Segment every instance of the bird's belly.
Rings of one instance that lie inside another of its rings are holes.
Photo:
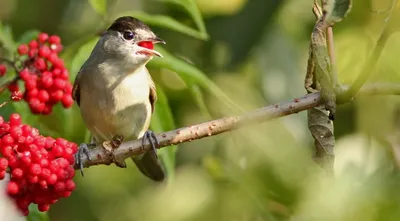
[[[139,85],[125,84],[122,82],[116,87],[107,87],[107,89],[97,90],[97,96],[100,95],[105,99],[92,99],[92,93],[96,93],[96,90],[81,96],[81,109],[89,110],[93,110],[92,113],[86,111],[82,112],[83,119],[96,140],[99,141],[109,140],[116,135],[122,135],[126,141],[127,140],[140,138],[148,128],[149,126],[151,114],[151,105],[149,99],[149,89],[148,85]]]

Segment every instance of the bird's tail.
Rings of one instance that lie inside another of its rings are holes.
[[[155,154],[157,154],[151,151],[147,151],[147,152],[143,154],[138,156],[132,157],[132,159],[141,172],[146,176],[151,179],[155,181],[163,181],[165,178],[165,172],[161,162]]]

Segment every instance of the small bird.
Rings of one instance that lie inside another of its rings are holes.
[[[160,53],[153,49],[153,44],[166,42],[155,35],[148,26],[136,18],[125,16],[116,19],[103,35],[99,39],[90,56],[82,66],[75,80],[73,90],[73,97],[79,107],[84,123],[92,135],[92,142],[88,145],[84,144],[80,145],[77,162],[82,170],[82,158],[84,153],[88,158],[88,148],[93,145],[101,145],[105,141],[113,141],[119,138],[130,140],[138,139],[143,137],[149,140],[153,148],[140,156],[131,157],[141,172],[154,181],[162,181],[165,177],[164,169],[157,156],[155,144],[157,144],[154,133],[148,129],[157,98],[155,85],[145,65],[155,56],[162,57]],[[116,166],[126,167],[125,162],[118,162],[114,159]]]

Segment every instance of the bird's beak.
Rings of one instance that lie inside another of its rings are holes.
[[[141,43],[150,42],[153,44],[161,43],[162,44],[166,44],[166,42],[162,39],[158,37],[154,37],[156,38],[147,39],[142,41],[137,44],[142,47],[140,53],[143,53],[157,56],[162,58],[163,57],[162,54],[157,51],[156,50],[145,47],[142,46]]]

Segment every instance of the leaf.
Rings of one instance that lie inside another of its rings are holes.
[[[333,170],[334,158],[334,149],[335,141],[333,123],[329,120],[328,113],[325,109],[324,105],[312,108],[307,111],[308,115],[308,126],[311,133],[314,139],[315,150],[314,159],[317,163],[329,173],[332,174]]]
[[[171,17],[164,15],[151,15],[141,11],[132,11],[130,12],[124,12],[124,15],[128,14],[141,20],[145,23],[152,26],[156,26],[169,29],[175,31],[203,40],[207,40],[209,36],[205,33],[197,30],[185,25]]]
[[[205,26],[204,21],[201,15],[201,13],[195,1],[193,0],[158,0],[161,1],[178,5],[184,8],[189,14],[191,16],[200,32],[206,35],[208,40],[208,35]]]
[[[202,72],[198,69],[190,64],[174,56],[165,50],[160,46],[156,44],[156,50],[160,52],[163,56],[163,58],[156,58],[152,60],[148,65],[159,68],[166,68],[177,73],[187,84],[191,86],[191,85],[196,84],[200,86],[208,91],[214,95],[223,103],[224,103],[230,107],[242,111],[240,107],[229,98],[223,91]]]
[[[29,215],[27,217],[27,221],[49,221],[48,213],[46,212],[41,212],[37,209],[37,205],[33,204],[32,203],[29,207]]]
[[[0,21],[0,46],[4,47],[8,52],[14,52],[16,49],[16,45],[13,39],[11,27],[7,25],[3,25]]]
[[[173,117],[168,101],[167,97],[161,87],[157,84],[157,95],[158,97],[155,108],[155,112],[153,114],[151,121],[151,127],[153,131],[157,132],[161,132],[170,130],[175,129],[175,125]],[[174,177],[175,161],[175,153],[177,148],[176,144],[172,146],[167,148],[158,149],[158,153],[166,169],[168,175],[169,181]]]
[[[332,25],[341,21],[346,17],[351,10],[352,6],[352,0],[327,0],[325,5],[324,3],[323,8],[323,9],[326,13],[325,21],[329,24],[331,24]]]
[[[89,0],[89,2],[92,8],[99,14],[103,16],[106,15],[107,11],[107,0]]]
[[[199,86],[195,84],[193,84],[189,89],[191,93],[194,98],[194,99],[202,114],[208,118],[208,119],[212,119],[210,112],[209,112],[206,104],[205,103],[203,95],[201,90]]]
[[[29,43],[31,40],[36,39],[38,35],[41,32],[37,30],[30,30],[28,31],[27,31],[19,37],[19,38],[16,42],[19,44],[25,43]]]

